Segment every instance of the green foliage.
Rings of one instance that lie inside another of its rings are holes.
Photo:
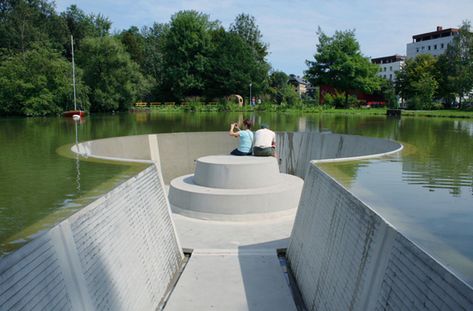
[[[71,64],[64,59],[56,52],[50,49],[42,47],[37,47],[28,51],[21,53],[15,55],[2,62],[0,66],[0,114],[10,114],[32,116],[41,116],[51,114],[59,113],[65,110],[73,108],[73,97],[71,69]],[[78,92],[79,104],[83,109],[87,109],[89,104],[86,95],[87,89],[83,84],[81,78],[81,71],[78,70],[76,82]]]
[[[118,36],[118,37],[124,46],[127,52],[129,53],[132,60],[141,66],[145,65],[144,64],[145,46],[145,39],[136,26],[132,26],[127,30],[122,31]]]
[[[380,90],[383,97],[387,103],[387,107],[390,108],[395,109],[399,108],[399,103],[397,98],[394,84],[389,80],[385,79],[384,78],[381,86],[381,90]]]
[[[142,30],[142,35],[144,39],[143,48],[144,57],[141,67],[146,76],[150,76],[155,82],[151,89],[150,98],[157,100],[163,100],[163,94],[171,92],[163,92],[164,68],[164,56],[165,50],[164,46],[166,33],[169,31],[169,24],[164,24],[154,23],[152,27],[144,27]]]
[[[210,31],[216,28],[217,23],[209,21],[209,16],[195,11],[181,11],[172,16],[169,31],[166,32],[164,40],[163,71],[163,89],[169,93],[167,95],[179,101],[186,96],[202,96],[204,92],[206,74],[209,69],[209,55],[212,48],[211,35]]]
[[[414,59],[408,59],[402,69],[397,73],[396,90],[399,95],[407,101],[409,109],[430,109],[433,103],[433,99],[438,86],[438,83],[436,79],[436,58],[428,54],[420,54]]]
[[[76,49],[80,49],[82,40],[87,37],[102,37],[108,35],[111,27],[111,23],[109,19],[101,15],[96,15],[92,14],[86,15],[84,11],[79,8],[75,5],[71,5],[65,11],[61,13],[61,17],[66,24],[69,32],[74,38]],[[70,56],[70,45],[66,43],[66,49]]]
[[[213,45],[212,50],[209,55],[209,65],[207,73],[205,77],[206,83],[206,95],[210,98],[227,96],[231,94],[246,94],[249,89],[249,84],[252,83],[253,94],[261,91],[261,86],[264,82],[267,76],[267,69],[256,60],[247,44],[239,35],[230,32],[226,32],[222,27],[212,32],[212,41]]]
[[[62,48],[68,38],[67,33],[67,27],[63,21],[56,13],[52,2],[41,0],[30,1],[24,0],[3,0],[0,5],[0,53],[7,56],[26,51],[33,46],[46,45],[56,48]]]
[[[459,34],[455,36],[451,44],[448,45],[445,53],[439,56],[437,64],[439,88],[438,91],[439,97],[443,97],[447,101],[448,105],[454,101],[456,96],[459,100],[460,104],[460,109],[464,97],[467,97],[473,88],[473,35],[470,22],[465,21],[460,28]]]
[[[349,93],[355,90],[359,90],[369,94],[380,89],[381,83],[381,79],[376,75],[378,71],[378,66],[372,63],[365,57],[361,54],[359,44],[356,39],[354,31],[336,31],[334,37],[329,37],[319,29],[318,33],[319,37],[319,43],[314,57],[315,61],[305,61],[309,68],[305,73],[308,80],[315,86],[329,85],[335,88],[336,90],[345,94],[345,106],[348,106]]]
[[[264,63],[265,59],[268,54],[268,44],[263,42],[262,41],[262,35],[257,25],[254,17],[248,14],[240,13],[235,19],[234,23],[230,27],[230,32],[235,33],[243,39],[248,45],[254,54],[256,55],[259,62]]]
[[[325,94],[324,99],[324,106],[327,106],[327,108],[333,107],[338,109],[343,108],[357,107],[358,105],[358,101],[356,97],[357,96],[348,96],[348,97],[343,93],[338,92],[335,94],[331,94],[329,93]]]
[[[141,99],[149,90],[150,86],[150,82],[145,79],[139,70],[139,66],[131,60],[129,55],[125,50],[123,46],[117,39],[110,37],[103,37],[101,38],[87,38],[83,40],[81,49],[78,53],[77,62],[80,67],[84,69],[84,80],[90,89],[91,111],[127,110],[135,102]]]

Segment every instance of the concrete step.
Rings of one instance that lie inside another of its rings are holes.
[[[169,192],[169,200],[174,212],[190,217],[213,220],[251,220],[272,218],[289,215],[298,206],[303,184],[303,180],[298,177],[286,174],[278,174],[279,183],[265,187],[241,189],[231,189],[204,187],[196,184],[192,174],[179,177],[171,181]]]
[[[194,182],[197,185],[214,188],[237,189],[242,189],[262,187],[275,185],[281,182],[277,160],[273,157],[234,156],[226,155],[213,155],[199,158],[196,163]]]

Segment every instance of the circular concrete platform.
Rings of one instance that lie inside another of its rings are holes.
[[[222,155],[200,157],[196,162],[196,166],[194,180],[194,184],[202,186],[214,188],[237,189],[242,189],[255,188],[275,185],[281,182],[277,160],[273,157],[234,156]]]
[[[190,217],[201,219],[232,221],[263,219],[272,219],[289,215],[297,208],[302,190],[303,180],[295,176],[280,173],[276,158],[270,157],[206,156],[197,160],[195,175],[186,175],[173,179],[170,184],[169,195],[169,200],[174,212]]]

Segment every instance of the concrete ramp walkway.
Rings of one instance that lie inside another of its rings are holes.
[[[253,311],[268,310],[297,310],[286,275],[277,255],[277,249],[286,247],[291,231],[302,187],[302,180],[296,177],[284,174],[280,174],[276,159],[268,158],[221,156],[208,156],[196,160],[196,174],[174,179],[170,184],[169,196],[174,212],[173,216],[182,248],[193,249],[192,254],[166,305],[165,310],[248,310]],[[192,178],[192,182],[183,183],[186,178]],[[208,217],[203,218],[203,210]]]
[[[204,310],[219,310],[238,311],[242,310],[275,311],[279,310],[283,311],[297,310],[292,298],[288,284],[285,278],[275,250],[198,250],[194,252],[185,270],[171,296],[165,309],[167,311]]]

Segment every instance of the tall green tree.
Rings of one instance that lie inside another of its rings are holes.
[[[126,51],[130,54],[131,59],[142,67],[143,67],[144,63],[145,47],[145,39],[136,26],[133,26],[126,30],[123,31],[117,36],[125,47]]]
[[[255,54],[257,58],[260,62],[265,62],[265,59],[268,54],[268,44],[263,42],[261,33],[254,17],[248,14],[240,13],[242,14],[237,15],[233,24],[230,25],[229,31],[237,34],[245,41]]]
[[[0,53],[3,55],[10,55],[20,52],[24,52],[33,46],[44,45],[51,46],[55,48],[61,49],[67,40],[67,27],[61,18],[56,14],[53,2],[41,0],[28,1],[26,0],[3,0],[0,4]]]
[[[131,60],[129,55],[118,39],[111,37],[104,37],[100,38],[85,38],[82,42],[82,46],[77,55],[77,63],[84,71],[84,80],[90,90],[91,111],[127,110],[135,102],[142,99],[149,90],[150,82],[145,79],[141,73],[137,64]]]
[[[436,79],[436,58],[429,54],[421,54],[413,59],[408,59],[403,67],[397,74],[396,85],[395,83],[396,91],[402,98],[406,100],[410,109],[431,109],[433,104],[433,99],[438,86],[438,83]]]
[[[90,14],[88,15],[82,10],[75,5],[71,5],[65,11],[61,13],[61,17],[65,22],[69,30],[70,34],[74,36],[78,46],[80,46],[80,41],[86,37],[99,37],[108,35],[110,31],[111,25],[111,21],[107,18],[101,15]]]
[[[143,71],[145,75],[152,77],[154,83],[151,89],[150,98],[155,99],[162,100],[165,92],[163,91],[164,71],[164,58],[165,46],[164,48],[166,34],[169,29],[169,25],[167,24],[154,23],[152,27],[144,27],[141,32],[144,39],[142,72]]]
[[[164,44],[163,57],[163,91],[169,96],[178,101],[182,100],[185,96],[200,96],[204,95],[205,81],[206,73],[209,69],[209,55],[212,49],[212,39],[210,31],[216,29],[219,23],[215,22],[211,22],[208,15],[200,13],[196,11],[181,11],[172,16],[169,29],[166,33]]]
[[[16,54],[2,62],[0,66],[0,114],[20,115],[31,116],[40,116],[59,113],[65,110],[73,108],[72,71],[71,64],[57,52],[49,48],[38,46],[33,46],[30,50]],[[87,89],[81,80],[82,72],[79,68],[76,75],[76,79],[78,102],[82,109],[87,109],[89,105],[87,97]]]
[[[381,83],[381,79],[377,76],[378,68],[377,64],[372,64],[370,60],[362,55],[359,44],[355,37],[354,30],[342,31],[336,31],[333,37],[327,35],[319,28],[318,32],[319,42],[317,46],[317,50],[314,56],[314,61],[306,61],[307,66],[309,67],[305,74],[308,80],[314,85],[329,85],[335,88],[339,92],[345,93],[345,103],[347,106],[350,93],[357,90],[370,94],[380,89]]]
[[[460,109],[462,104],[463,98],[473,90],[473,35],[470,22],[465,21],[460,28],[458,34],[453,39],[452,43],[448,45],[446,52],[439,56],[437,64],[439,87],[439,96],[450,102],[454,101],[456,96],[459,100]]]
[[[209,67],[206,77],[206,95],[211,98],[218,97],[222,97],[234,94],[246,95],[248,91],[250,83],[255,84],[254,92],[256,93],[261,90],[257,87],[261,85],[266,78],[267,71],[258,61],[254,56],[246,42],[237,34],[230,32],[226,32],[222,27],[217,30],[212,32],[212,50],[209,56]]]

